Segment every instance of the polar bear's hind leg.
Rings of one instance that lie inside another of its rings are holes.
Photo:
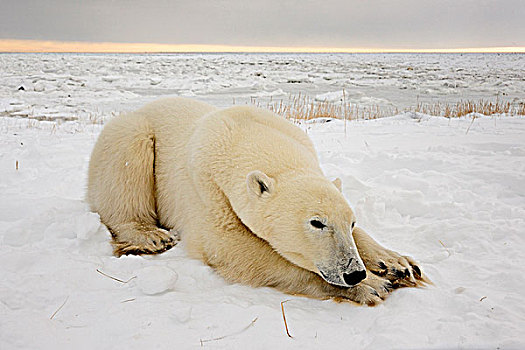
[[[88,190],[88,199],[91,209],[99,213],[102,221],[107,226],[113,237],[114,254],[118,256],[130,254],[154,254],[163,252],[176,245],[176,238],[172,237],[168,231],[158,227],[157,222],[155,186],[155,136],[146,118],[133,114],[123,116],[119,116],[107,124],[101,134],[93,151],[89,167]]]

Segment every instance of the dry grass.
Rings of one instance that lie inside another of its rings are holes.
[[[305,95],[300,94],[296,95],[290,95],[287,101],[281,100],[276,101],[272,100],[266,104],[262,104],[256,99],[252,99],[251,103],[260,107],[266,108],[288,119],[303,120],[308,120],[318,118],[334,118],[347,120],[364,119],[374,119],[399,113],[399,110],[395,108],[387,108],[376,106],[362,106],[347,102],[343,92],[343,101],[339,102],[323,101],[317,101]]]
[[[281,307],[283,319],[287,336],[290,338],[294,338],[293,337],[289,332],[288,325],[286,319],[284,308],[284,303],[285,303],[291,300],[286,300],[281,302]]]
[[[436,116],[440,116],[448,118],[467,116],[472,113],[477,113],[488,116],[492,115],[525,116],[525,104],[513,105],[509,102],[480,100],[478,101],[461,101],[453,104],[441,103],[419,103],[414,107],[401,110],[394,107],[388,107],[376,105],[372,106],[363,106],[348,102],[343,90],[343,96],[342,101],[335,102],[327,101],[317,101],[307,96],[301,94],[295,95],[290,95],[287,100],[281,100],[275,101],[272,99],[267,103],[262,103],[258,100],[254,98],[251,99],[251,104],[268,109],[288,119],[297,120],[308,120],[318,118],[332,118],[345,120],[366,119],[375,119],[398,114],[402,112],[416,112]]]
[[[454,104],[443,104],[439,103],[429,104],[418,104],[414,111],[430,115],[447,117],[448,118],[465,116],[474,113],[480,114],[488,116],[495,115],[525,115],[525,104],[521,104],[514,106],[509,102],[503,102],[498,100],[494,101],[478,100],[480,101],[461,101]]]

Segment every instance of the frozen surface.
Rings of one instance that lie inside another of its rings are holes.
[[[83,201],[89,155],[101,127],[85,121],[53,122],[0,116],[0,349],[187,349],[198,348],[237,349],[438,349],[447,348],[514,349],[525,348],[525,314],[523,269],[525,256],[525,119],[508,117],[446,119],[414,114],[407,114],[371,121],[309,123],[301,126],[313,139],[328,177],[342,177],[345,195],[357,213],[358,223],[387,247],[414,256],[436,285],[427,289],[403,289],[395,291],[386,302],[374,309],[286,295],[269,288],[258,289],[226,283],[208,267],[187,257],[181,244],[157,257],[112,257],[108,232]],[[161,58],[151,59],[161,81],[148,82],[158,76],[136,73],[134,80],[122,79],[122,71],[138,65],[134,58],[125,69],[118,63],[105,63],[97,56],[78,56],[82,65],[92,64],[93,74],[77,77],[72,63],[77,56],[67,56],[61,71],[56,63],[57,57],[49,55],[50,62],[35,67],[25,61],[12,69],[27,70],[25,77],[1,74],[2,98],[16,96],[7,92],[27,76],[50,77],[40,71],[56,69],[54,80],[42,81],[50,96],[34,92],[19,98],[25,104],[58,109],[67,99],[52,89],[63,76],[70,76],[72,97],[82,89],[81,84],[103,86],[100,91],[92,88],[73,101],[72,111],[93,108],[92,98],[98,97],[105,108],[116,108],[118,100],[125,104],[148,98],[131,89],[169,89],[176,80],[165,78]],[[285,312],[292,339],[285,334],[280,302],[287,300]],[[193,62],[204,67],[206,61],[198,56]],[[107,76],[105,83],[99,70],[104,64]],[[186,83],[191,86],[198,75],[193,73]],[[4,61],[18,56],[0,56]],[[122,89],[108,88],[117,83]]]
[[[245,54],[160,54],[156,55],[104,54],[0,54],[0,115],[14,115],[51,120],[83,119],[99,121],[115,113],[132,109],[161,96],[180,95],[199,98],[219,106],[249,102],[253,97],[263,104],[269,100],[287,100],[290,93],[306,95],[319,100],[338,101],[344,88],[346,101],[363,106],[377,106],[403,110],[420,102],[456,103],[460,100],[492,100],[509,101],[514,104],[525,103],[525,54]]]

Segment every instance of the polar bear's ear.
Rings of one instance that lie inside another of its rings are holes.
[[[331,182],[337,187],[337,188],[341,193],[342,191],[342,182],[340,178],[337,178]]]
[[[266,174],[258,170],[250,172],[247,176],[247,187],[249,192],[256,195],[260,197],[269,195],[273,192],[274,180],[266,175]]]

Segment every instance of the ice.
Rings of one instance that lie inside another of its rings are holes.
[[[342,90],[340,91],[329,92],[315,96],[315,100],[317,101],[326,102],[340,102],[344,100],[344,94]]]
[[[164,266],[150,266],[141,269],[135,272],[137,280],[137,285],[141,292],[147,295],[151,295],[160,294],[174,289],[176,283],[179,275],[173,270]]]
[[[42,92],[46,90],[45,83],[41,81],[38,81],[34,86],[33,88],[35,92]]]
[[[276,99],[289,93],[339,99],[344,87],[347,100],[383,99],[394,104],[412,103],[425,88],[441,93],[427,98],[448,101],[463,97],[505,96],[518,102],[523,100],[524,57],[519,55],[161,55],[25,55],[0,55],[0,349],[196,348],[255,349],[280,348],[303,349],[334,348],[383,349],[400,348],[484,348],[524,349],[525,307],[522,302],[525,285],[520,269],[525,263],[525,137],[525,117],[438,118],[418,113],[405,113],[377,120],[341,121],[327,118],[298,124],[313,140],[325,175],[342,178],[344,194],[356,213],[357,223],[385,246],[417,259],[434,284],[426,289],[397,289],[381,306],[371,308],[282,294],[270,288],[255,288],[226,282],[204,263],[189,258],[182,243],[158,256],[113,257],[109,232],[84,201],[89,155],[105,121],[124,111],[165,95],[192,95],[220,106],[243,103],[253,96]],[[284,306],[292,339],[285,334],[280,302],[287,300]],[[304,76],[313,82],[289,84],[285,81]],[[44,91],[34,91],[41,84]]]
[[[300,94],[321,101],[340,101],[344,89],[346,101],[364,106],[385,106],[400,110],[427,102],[455,103],[461,100],[489,100],[510,101],[514,106],[524,102],[525,80],[522,79],[525,68],[525,59],[520,54],[371,54],[367,55],[349,54],[228,54],[158,54],[154,55],[134,54],[0,54],[0,113],[12,114],[4,107],[7,101],[15,99],[22,101],[24,107],[16,112],[29,117],[37,111],[46,116],[47,109],[60,107],[58,118],[102,119],[109,114],[134,109],[155,98],[175,95],[194,96],[221,106],[228,106],[234,98],[237,104],[245,104],[255,97],[263,104],[270,100],[287,99],[290,94]],[[24,85],[25,91],[17,90]]]
[[[150,84],[153,85],[157,85],[161,83],[162,82],[162,78],[158,77],[153,77],[151,78],[150,79]]]

